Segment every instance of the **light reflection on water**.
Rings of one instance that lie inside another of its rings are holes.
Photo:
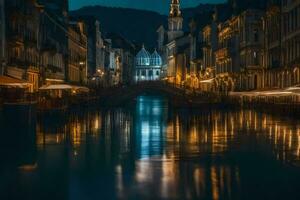
[[[250,110],[240,111],[202,111],[197,113],[185,110],[173,110],[169,108],[167,100],[161,97],[151,96],[142,96],[137,99],[134,107],[106,110],[95,110],[75,112],[66,117],[58,116],[39,119],[37,124],[35,142],[30,148],[26,147],[26,159],[17,157],[17,164],[0,168],[0,195],[1,199],[74,199],[95,199],[101,197],[105,199],[253,199],[283,199],[299,197],[297,185],[300,179],[300,121],[255,112]],[[12,130],[10,126],[6,125],[4,130]]]

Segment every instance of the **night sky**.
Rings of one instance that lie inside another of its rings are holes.
[[[170,0],[70,0],[70,9],[72,10],[77,9],[83,6],[90,5],[101,5],[105,6],[122,7],[141,9],[144,9],[156,11],[162,13],[166,13],[168,12],[169,4]],[[200,3],[217,3],[226,1],[224,0],[181,0],[182,7],[192,7],[197,5]]]

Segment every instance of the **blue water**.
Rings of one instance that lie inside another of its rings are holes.
[[[168,106],[168,100],[159,96],[140,96],[132,103],[121,108],[103,109],[85,109],[73,111],[64,115],[56,115],[33,118],[2,113],[0,119],[1,130],[0,193],[0,199],[68,199],[72,200],[93,199],[247,199],[300,199],[300,125],[299,120],[263,114],[250,110],[227,111],[223,110],[194,111],[188,110],[174,110]]]

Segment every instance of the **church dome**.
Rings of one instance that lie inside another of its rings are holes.
[[[141,50],[140,50],[136,56],[135,61],[136,59],[136,65],[139,66],[146,66],[150,65],[150,57],[151,57],[149,53],[144,47],[144,45]]]
[[[162,64],[162,59],[161,57],[156,50],[155,50],[151,56],[150,61],[150,65],[155,66],[161,66]]]

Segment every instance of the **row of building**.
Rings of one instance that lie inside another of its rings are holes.
[[[110,38],[104,38],[101,33],[99,21],[92,17],[71,17],[69,14],[69,4],[68,0],[0,0],[0,63],[0,75],[9,77],[13,80],[23,81],[30,84],[29,92],[35,92],[43,86],[54,84],[94,85],[99,86],[112,85],[129,82],[131,70],[134,60],[134,45],[129,42],[120,36],[111,34]]]
[[[178,85],[209,91],[221,92],[259,90],[291,87],[300,84],[300,0],[266,0],[266,5],[264,9],[247,9],[241,12],[234,12],[228,17],[221,16],[222,12],[226,12],[224,7],[216,7],[211,22],[202,29],[197,28],[197,22],[192,19],[189,25],[190,29],[186,34],[183,30],[183,17],[180,8],[180,0],[172,0],[170,7],[169,22],[167,30],[162,25],[158,30],[158,47],[160,52],[163,56],[163,68],[166,72],[165,76],[168,81]],[[239,2],[239,0],[230,0],[226,5],[234,8]]]

